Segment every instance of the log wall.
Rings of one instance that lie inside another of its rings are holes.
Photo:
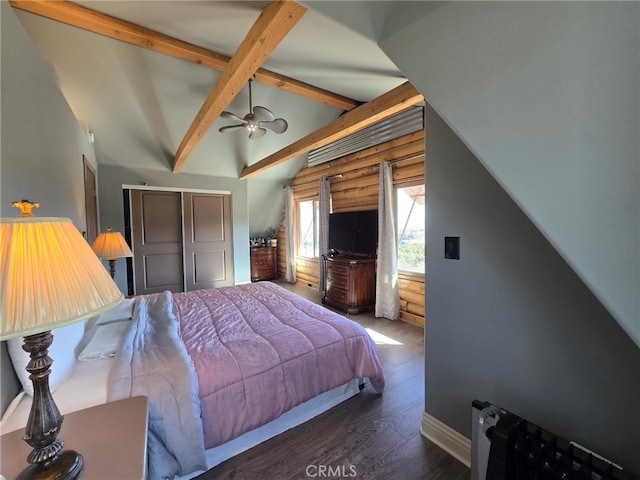
[[[318,198],[318,185],[320,177],[341,175],[341,178],[331,178],[331,189],[332,207],[334,212],[369,210],[378,209],[378,165],[385,160],[393,163],[393,180],[395,185],[411,182],[424,182],[424,158],[425,138],[423,130],[313,167],[306,166],[302,168],[290,183],[294,188],[295,202]],[[418,276],[400,275],[400,316],[403,320],[424,327],[425,308],[424,293],[424,277]],[[296,262],[297,282],[318,289],[319,264],[317,259],[297,257]],[[279,276],[284,278],[286,269],[286,241],[284,229],[284,221],[281,221],[278,244]]]

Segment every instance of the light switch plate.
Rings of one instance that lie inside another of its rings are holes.
[[[460,260],[460,237],[446,236],[445,239],[445,259],[453,259]]]

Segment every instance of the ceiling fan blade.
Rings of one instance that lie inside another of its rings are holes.
[[[246,128],[246,125],[244,124],[240,124],[236,125],[232,125],[219,128],[219,132],[224,132],[233,130],[239,128]]]
[[[232,112],[224,111],[223,111],[220,116],[220,118],[229,119],[233,119],[239,121],[244,121],[244,119],[239,117],[233,113]]]
[[[255,106],[253,109],[253,119],[257,122],[268,121],[272,121],[275,119],[275,115],[271,111],[264,107],[260,106]]]
[[[266,133],[266,129],[258,127],[249,134],[249,139],[257,139],[263,137]]]
[[[260,122],[260,126],[269,129],[278,134],[284,133],[288,127],[288,123],[282,118],[278,118],[272,121],[264,121]]]

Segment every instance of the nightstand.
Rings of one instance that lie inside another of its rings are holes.
[[[79,478],[90,480],[143,480],[146,476],[147,431],[148,409],[146,397],[138,396],[92,407],[63,415],[64,419],[59,437],[64,441],[64,449],[76,450],[84,457],[84,468]],[[22,440],[24,428],[0,436],[1,474],[7,479],[13,479],[28,465],[26,458],[32,448]]]

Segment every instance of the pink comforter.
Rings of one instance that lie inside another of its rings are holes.
[[[376,390],[382,394],[384,387],[384,375],[378,358],[376,345],[361,326],[321,306],[317,305],[269,281],[230,287],[173,294],[173,310],[180,324],[181,336],[193,361],[198,378],[205,447],[213,448],[274,419],[293,407],[323,392],[346,383],[353,378],[368,377]]]

